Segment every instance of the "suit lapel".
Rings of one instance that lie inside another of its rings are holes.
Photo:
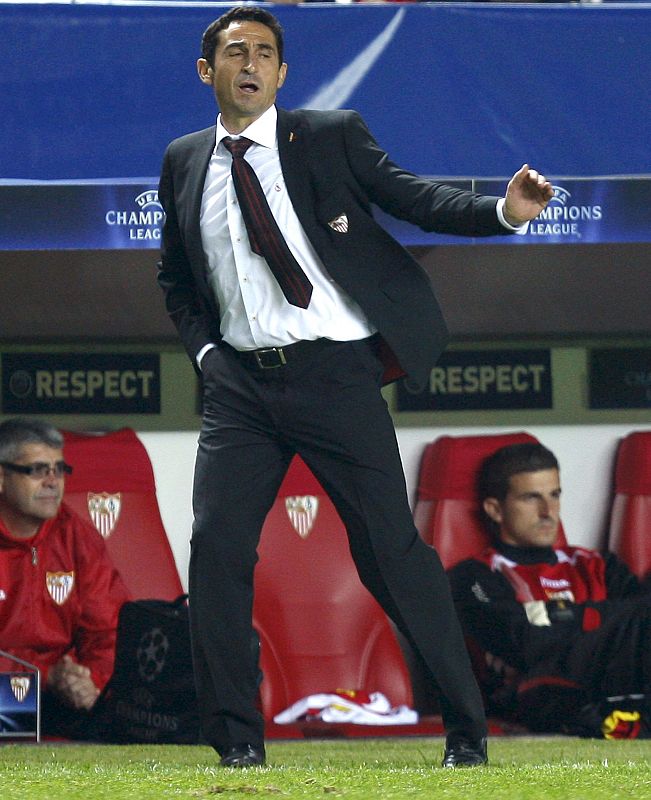
[[[189,216],[190,232],[189,241],[192,247],[201,253],[203,260],[205,256],[201,241],[200,219],[203,191],[206,175],[215,144],[215,126],[202,132],[201,137],[197,143],[191,163],[191,167],[188,174],[188,182]]]
[[[277,132],[279,155],[283,175],[290,199],[300,221],[306,231],[311,230],[314,225],[313,217],[307,214],[313,211],[313,199],[310,193],[310,185],[307,179],[308,169],[307,139],[309,131],[304,119],[298,112],[289,112],[279,108],[278,113]]]
[[[209,164],[215,147],[215,128],[209,128],[202,132],[202,136],[197,143],[195,155],[192,159],[192,166],[188,178],[188,194],[190,201],[190,215],[195,229],[192,232],[193,236],[197,233],[201,239],[201,232],[199,228],[199,218],[201,214],[201,202],[203,195],[203,189]]]

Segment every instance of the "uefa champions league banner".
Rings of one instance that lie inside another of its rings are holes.
[[[480,239],[434,235],[381,214],[377,216],[387,229],[406,245],[465,244],[583,244],[651,242],[651,178],[563,178],[555,179],[551,178],[555,194],[546,209],[530,224],[526,233],[521,235]],[[479,194],[504,196],[508,179],[496,180],[476,180],[465,182],[449,182],[461,188],[470,188]]]
[[[106,182],[30,183],[0,183],[0,250],[95,249],[159,249],[164,212],[158,199],[157,178]],[[574,244],[651,242],[651,179],[563,179],[553,180],[554,197],[539,217],[531,223],[525,235],[478,239],[430,234],[379,212],[378,218],[388,231],[405,245],[486,244],[494,243],[521,244]],[[449,181],[460,188],[471,188],[482,194],[503,194],[507,181]]]
[[[554,195],[549,204],[530,225],[525,235],[510,237],[514,244],[547,244],[651,242],[651,178],[601,178],[593,179],[559,178],[552,180]],[[474,190],[482,194],[504,194],[505,182],[481,181],[474,182]]]
[[[648,174],[651,106],[646,99],[651,68],[651,6],[647,3],[492,3],[488,2],[316,3],[273,4],[284,29],[288,74],[277,100],[285,109],[357,109],[390,159],[416,173],[460,178],[508,176],[527,158],[547,174],[588,176]],[[164,149],[172,138],[213,124],[216,107],[211,91],[197,79],[195,67],[202,32],[229,4],[82,0],[78,2],[0,2],[3,42],[0,52],[3,110],[0,120],[0,177],[25,180],[134,179],[158,174]],[[532,57],[532,44],[542,33],[548,49],[544,58]]]
[[[100,250],[158,248],[164,214],[158,199],[157,178],[149,181],[131,181],[9,184],[0,184],[0,250],[96,249]]]

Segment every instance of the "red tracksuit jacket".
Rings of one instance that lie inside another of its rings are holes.
[[[67,654],[90,669],[94,683],[102,690],[113,672],[117,619],[120,607],[131,596],[110,559],[103,539],[95,529],[62,502],[57,517],[44,522],[37,534],[29,540],[13,539],[0,521],[0,648],[38,666],[41,671],[42,686],[47,681],[47,669]],[[13,670],[15,666],[0,658],[0,670]]]

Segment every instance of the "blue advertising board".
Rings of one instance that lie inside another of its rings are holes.
[[[526,160],[548,175],[648,175],[651,171],[651,104],[647,101],[651,68],[651,5],[620,3],[506,3],[476,2],[344,4],[330,2],[268,5],[284,27],[288,75],[277,100],[284,108],[354,108],[360,112],[383,149],[400,165],[415,172],[455,177],[511,175]],[[213,124],[216,110],[213,93],[198,80],[195,67],[203,29],[230,6],[226,3],[96,2],[0,3],[3,45],[0,49],[0,71],[3,103],[0,118],[0,177],[20,179],[54,179],[139,178],[158,174],[165,146],[175,137]]]
[[[18,672],[0,672],[0,738],[38,738],[38,678],[36,673],[24,671]]]
[[[158,199],[157,178],[142,182],[132,181],[8,184],[0,184],[0,250],[97,249],[135,249],[160,247],[160,231],[164,213]]]
[[[637,242],[651,242],[651,179],[638,178],[622,179],[593,179],[557,178],[552,180],[554,196],[548,205],[535,220],[530,223],[526,234],[512,237],[513,244],[583,244]],[[483,194],[503,194],[504,182],[484,181],[475,181],[474,190]]]
[[[164,213],[158,199],[156,177],[146,180],[72,182],[0,183],[0,250],[93,249],[158,249]],[[458,244],[579,244],[633,242],[651,242],[651,179],[587,179],[566,178],[553,181],[555,194],[549,205],[536,220],[531,223],[526,234],[483,239],[432,234],[377,211],[378,218],[388,231],[406,246]],[[506,181],[447,181],[456,187],[471,189],[482,194],[504,194]]]

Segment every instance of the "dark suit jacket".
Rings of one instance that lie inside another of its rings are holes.
[[[415,176],[394,164],[376,142],[360,116],[355,111],[278,111],[278,145],[283,174],[292,203],[304,230],[332,277],[360,305],[387,345],[386,354],[393,355],[414,386],[425,386],[434,364],[447,343],[447,328],[426,274],[409,253],[374,220],[370,204],[430,231],[473,236],[506,234],[496,215],[497,198],[480,196]],[[204,181],[215,142],[214,126],[172,141],[165,154],[158,195],[166,213],[158,278],[165,295],[167,309],[193,362],[205,343],[219,341],[219,310],[206,280],[206,260],[201,241],[199,218]],[[327,224],[344,213],[348,220],[348,232],[339,232]]]

